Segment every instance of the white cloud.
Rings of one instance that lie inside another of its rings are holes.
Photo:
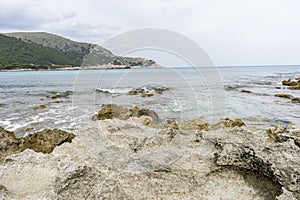
[[[173,30],[186,35],[203,46],[216,64],[221,65],[281,64],[300,64],[300,58],[297,54],[300,44],[300,30],[298,26],[300,19],[300,14],[298,10],[300,2],[296,0],[266,0],[262,1],[256,0],[247,1],[233,0],[213,0],[209,1],[199,0],[129,0],[125,1],[117,0],[104,1],[88,0],[61,1],[55,0],[0,0],[0,31],[46,31],[62,35],[76,40],[100,43],[110,36],[123,31],[139,28],[150,27],[164,28]]]

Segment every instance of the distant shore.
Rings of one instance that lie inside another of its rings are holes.
[[[107,69],[111,70],[116,69],[127,69],[146,68],[158,68],[162,67],[160,65],[142,66],[137,66],[119,65],[100,65],[98,66],[86,66],[68,67],[62,67],[45,69],[41,68],[41,69],[20,68],[12,69],[0,69],[0,72],[15,72],[34,71],[61,71],[78,70],[102,70]]]

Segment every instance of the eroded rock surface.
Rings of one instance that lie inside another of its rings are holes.
[[[56,129],[50,130],[47,129],[33,134],[28,136],[24,138],[17,138],[13,132],[8,131],[1,127],[0,128],[0,163],[2,163],[5,158],[10,155],[22,152],[26,149],[31,149],[37,152],[51,153],[55,147],[60,145],[66,142],[71,142],[75,135],[67,132]]]
[[[252,132],[248,130],[240,120],[224,120],[217,126],[210,125],[201,120],[185,122],[172,122],[172,126],[156,128],[145,126],[144,120],[150,118],[144,116],[141,118],[131,117],[127,120],[116,119],[95,121],[79,130],[72,143],[65,143],[55,148],[53,152],[49,154],[39,153],[29,150],[7,157],[0,167],[0,198],[5,199],[208,199],[221,199],[225,200],[234,199],[267,200],[300,199],[300,149],[299,144],[300,126],[291,126],[283,128],[271,129],[275,139],[270,141],[270,135],[263,131]],[[194,141],[200,131],[201,137]]]

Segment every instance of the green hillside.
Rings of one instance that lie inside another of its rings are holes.
[[[60,65],[69,65],[74,66],[80,64],[80,60],[72,59],[72,57],[64,55],[61,51],[56,49],[44,47],[41,45],[30,42],[25,42],[20,39],[10,37],[0,34],[0,65],[1,69],[24,68],[44,68],[49,66]]]
[[[116,56],[106,49],[96,44],[82,43],[71,40],[57,35],[41,32],[19,32],[15,33],[0,34],[0,69],[27,68],[42,68],[62,66],[80,66],[83,62],[85,66],[93,66],[109,64],[135,66],[150,66],[156,64],[154,61],[141,58],[133,58]]]

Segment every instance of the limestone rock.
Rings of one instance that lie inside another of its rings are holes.
[[[289,126],[284,128],[270,129],[276,132],[274,141],[270,141],[268,136],[264,131],[251,132],[245,127],[224,128],[224,126],[202,129],[198,120],[181,127],[190,127],[202,132],[202,136],[198,142],[194,141],[195,131],[185,134],[181,132],[180,122],[176,122],[177,128],[166,127],[156,128],[145,126],[142,119],[135,117],[125,120],[118,119],[94,121],[77,131],[77,135],[70,143],[66,142],[55,148],[51,154],[38,153],[31,150],[26,150],[18,154],[8,156],[0,167],[0,197],[6,199],[208,199],[233,199],[266,200],[300,199],[300,152],[299,143],[300,126]]]

